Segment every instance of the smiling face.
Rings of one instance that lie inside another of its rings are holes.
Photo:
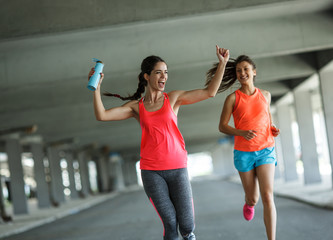
[[[238,81],[242,84],[248,83],[251,82],[253,83],[254,78],[256,75],[256,69],[254,69],[253,65],[246,61],[242,61],[236,65],[236,74]]]
[[[157,62],[154,67],[149,76],[146,72],[144,75],[144,76],[148,83],[148,86],[154,90],[159,91],[164,91],[166,82],[168,78],[168,74],[167,65],[163,62]]]

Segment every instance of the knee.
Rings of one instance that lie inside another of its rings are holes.
[[[262,199],[263,205],[269,206],[273,204],[274,204],[274,199],[273,192],[269,191],[270,192],[266,192],[262,193],[262,197],[261,195]]]
[[[163,223],[164,227],[166,231],[177,231],[177,220],[175,219],[166,219],[168,220],[164,220]]]

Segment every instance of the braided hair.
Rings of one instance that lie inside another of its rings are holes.
[[[123,97],[118,94],[115,94],[107,92],[103,93],[103,95],[107,96],[120,98],[120,99],[124,101],[129,100],[136,100],[140,99],[142,95],[145,91],[145,87],[147,86],[147,82],[144,76],[145,73],[149,75],[150,75],[155,66],[158,62],[165,62],[163,59],[157,56],[152,55],[147,57],[142,61],[141,66],[141,71],[139,75],[138,74],[138,79],[139,81],[137,90],[134,94],[127,97]]]
[[[252,65],[253,69],[256,69],[256,65],[250,57],[246,55],[241,55],[236,58],[237,59],[230,58],[228,62],[227,63],[223,77],[221,84],[218,90],[218,93],[222,92],[230,88],[236,81],[237,80],[236,69],[237,64],[241,63],[241,62],[245,61]],[[214,63],[212,68],[207,71],[206,76],[206,82],[205,86],[207,86],[211,81],[215,74],[217,69],[218,63]]]

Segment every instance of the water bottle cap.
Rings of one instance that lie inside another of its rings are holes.
[[[102,61],[96,58],[91,59],[94,61],[92,62],[103,63]]]

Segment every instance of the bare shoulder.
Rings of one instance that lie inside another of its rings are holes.
[[[271,96],[270,92],[266,90],[260,89],[261,92],[268,102],[272,101],[271,100]]]
[[[180,95],[184,93],[186,91],[182,90],[174,90],[172,91],[167,93],[167,94],[169,98],[169,102],[170,100],[171,105],[174,105],[177,101]]]
[[[134,112],[137,113],[139,113],[139,100],[132,100],[128,102],[126,102],[126,103],[122,105],[122,107],[129,108]]]
[[[259,89],[262,93],[264,96],[270,96],[271,95],[269,91],[263,89]]]
[[[234,91],[233,93],[229,94],[226,98],[226,102],[233,103],[234,104],[236,100],[236,95]]]
[[[122,106],[127,107],[133,107],[138,105],[139,104],[139,100],[132,100],[130,101],[129,101],[123,104]]]
[[[172,91],[167,93],[167,94],[169,97],[170,98],[179,98],[177,97],[186,91],[180,90],[174,90]]]

